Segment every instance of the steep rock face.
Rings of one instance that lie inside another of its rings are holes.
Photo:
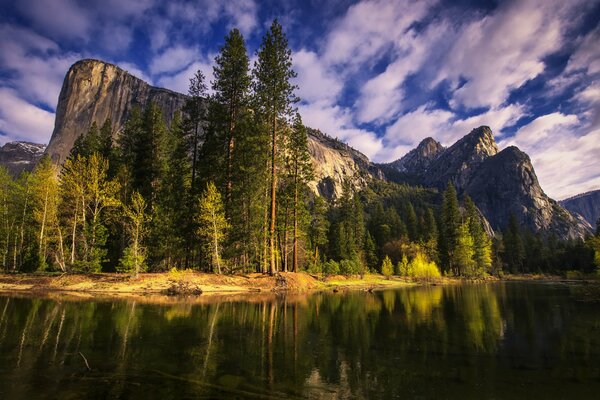
[[[424,181],[425,185],[441,188],[445,187],[449,180],[458,188],[462,188],[466,186],[470,179],[472,174],[484,160],[498,153],[498,149],[490,128],[486,126],[482,126],[473,130],[439,155],[431,164],[425,172]]]
[[[11,175],[15,176],[24,171],[32,171],[35,166],[44,153],[46,146],[41,144],[37,144],[28,142],[15,141],[17,142],[9,142],[0,147],[0,165],[5,166]]]
[[[133,106],[144,107],[154,101],[162,110],[168,123],[176,112],[184,105],[187,96],[169,90],[153,87],[116,66],[97,60],[82,60],[72,66],[65,77],[58,104],[54,131],[47,149],[53,160],[60,163],[66,159],[77,137],[88,130],[92,123],[102,124],[109,117],[116,133],[124,124]],[[315,168],[315,179],[310,185],[312,189],[329,198],[336,198],[341,195],[343,179],[349,179],[353,186],[359,189],[365,186],[372,175],[381,176],[380,170],[370,162],[366,156],[352,148],[315,130],[308,129],[309,148]]]
[[[402,173],[415,174],[422,174],[426,172],[434,160],[436,160],[444,150],[443,146],[432,138],[429,137],[422,140],[417,147],[409,152],[401,158],[389,164],[389,166]]]
[[[443,190],[449,181],[454,184],[459,195],[468,194],[488,221],[494,230],[502,229],[507,225],[510,214],[514,214],[521,223],[534,231],[553,232],[563,238],[577,238],[585,236],[591,229],[590,225],[577,215],[573,215],[545,194],[540,186],[529,157],[515,147],[510,147],[499,153],[491,129],[485,125],[474,130],[447,149],[438,153],[424,169],[415,168],[406,170],[418,184]],[[390,165],[401,164],[402,159]]]
[[[573,238],[582,237],[590,229],[589,225],[582,220],[572,215],[544,193],[540,186],[532,164],[528,156],[517,148],[511,146],[482,162],[478,168],[474,170],[470,182],[463,188],[464,192],[468,193],[488,220],[492,222],[494,228],[498,229],[507,225],[511,214],[515,214],[522,224],[536,231],[551,231],[564,238]]]
[[[312,159],[314,170],[314,180],[309,185],[314,192],[331,199],[340,197],[342,193],[344,179],[349,179],[353,186],[358,189],[364,188],[372,177],[373,175],[378,176],[381,174],[378,168],[371,163],[366,156],[349,146],[330,137],[315,129],[308,129],[308,147]]]
[[[176,111],[183,106],[186,96],[166,89],[153,87],[141,80],[131,75],[126,71],[114,65],[96,60],[85,59],[75,63],[69,70],[64,80],[58,102],[54,130],[46,151],[55,162],[62,163],[68,155],[77,137],[86,132],[94,121],[100,126],[108,117],[116,129],[122,127],[133,107],[138,106],[143,108],[151,102],[155,102],[161,108],[168,123]]]
[[[600,190],[596,190],[577,195],[559,202],[562,206],[573,213],[576,213],[582,216],[592,227],[597,228],[597,223],[600,217]]]

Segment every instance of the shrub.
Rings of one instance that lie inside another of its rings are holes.
[[[383,260],[382,264],[381,271],[384,276],[388,279],[393,273],[393,265],[389,257],[387,255]]]
[[[435,263],[428,260],[424,254],[420,252],[417,252],[414,258],[408,263],[404,256],[402,262],[398,264],[398,268],[401,275],[427,281],[441,277],[440,271]]]
[[[336,275],[340,273],[340,266],[337,262],[333,260],[328,260],[330,261],[324,262],[322,268],[324,273],[328,275]]]

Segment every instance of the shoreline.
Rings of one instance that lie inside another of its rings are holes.
[[[357,276],[317,276],[302,272],[298,273],[284,272],[272,276],[258,273],[239,275],[221,275],[191,271],[175,271],[160,273],[142,273],[137,278],[127,274],[110,273],[88,274],[54,274],[44,273],[12,274],[0,273],[0,295],[61,297],[86,298],[147,298],[154,297],[169,299],[219,297],[249,298],[270,296],[283,293],[295,295],[323,291],[369,291],[393,288],[422,286],[451,285],[470,283],[518,282],[590,283],[584,280],[571,280],[551,275],[507,275],[501,278],[491,277],[479,280],[445,277],[428,282],[412,280],[408,278],[393,276],[388,279],[378,274],[368,274],[363,277]]]

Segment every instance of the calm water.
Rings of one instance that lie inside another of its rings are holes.
[[[501,283],[452,287],[423,287],[367,293],[327,293],[299,296],[253,298],[249,301],[198,299],[204,303],[148,304],[138,301],[82,301],[0,297],[0,399],[208,398],[449,398],[454,399],[515,398],[600,398],[600,303],[582,301],[581,288],[546,284]],[[87,369],[84,356],[92,370]]]

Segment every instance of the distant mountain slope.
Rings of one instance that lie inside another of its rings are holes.
[[[77,62],[67,72],[59,99],[54,130],[46,152],[57,162],[63,162],[68,155],[77,137],[88,130],[93,122],[101,124],[109,117],[116,131],[123,126],[130,112],[135,105],[143,107],[154,101],[162,110],[167,122],[171,120],[176,110],[181,109],[188,96],[165,89],[150,86],[142,80],[131,75],[126,71],[114,65],[100,61],[87,59]],[[357,189],[364,187],[371,178],[380,174],[379,170],[366,156],[354,149],[316,130],[309,129],[309,147],[315,168],[315,180],[310,184],[313,189],[326,197],[335,198],[341,195],[343,179],[349,179]]]
[[[0,147],[0,165],[5,166],[10,173],[15,176],[19,174],[23,171],[31,171],[35,166],[44,153],[46,145],[32,143],[30,142],[17,141],[4,144],[6,145]]]
[[[583,238],[591,229],[590,225],[583,219],[571,214],[543,192],[528,156],[515,147],[510,147],[499,152],[491,130],[488,126],[482,126],[472,131],[445,150],[436,150],[416,161],[412,160],[410,165],[422,165],[421,169],[404,169],[404,173],[408,173],[419,183],[425,186],[436,187],[442,191],[450,181],[454,184],[460,194],[469,194],[495,231],[504,228],[508,222],[510,214],[514,214],[522,224],[537,232],[553,232],[564,238]],[[401,159],[389,165],[404,165]],[[392,175],[388,174],[389,178],[393,179]]]
[[[580,214],[591,225],[596,229],[598,220],[600,217],[600,190],[596,190],[577,195],[567,199],[560,201],[560,204],[569,211]]]

